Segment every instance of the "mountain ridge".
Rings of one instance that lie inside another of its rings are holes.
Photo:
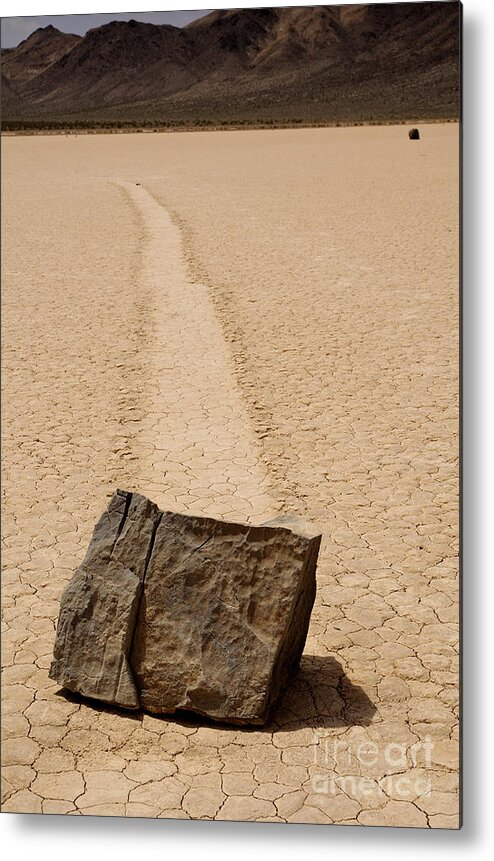
[[[115,21],[90,30],[83,37],[62,33],[52,26],[38,29],[16,48],[2,52],[2,114],[5,120],[42,121],[63,120],[189,122],[282,119],[320,122],[390,120],[412,116],[457,118],[459,114],[459,47],[460,7],[458,2],[439,0],[435,2],[218,10],[181,28],[134,21]]]

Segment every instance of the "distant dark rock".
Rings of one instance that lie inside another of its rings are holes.
[[[181,708],[227,723],[263,724],[291,673],[296,669],[302,656],[316,590],[315,572],[321,536],[296,518],[279,518],[260,527],[160,511],[142,495],[117,491],[97,525],[85,558],[63,594],[50,676],[69,690],[127,708],[142,707],[156,713],[172,713]]]
[[[413,128],[409,130],[408,135],[409,139],[412,140],[419,140],[420,138],[420,134],[418,129],[417,128]]]

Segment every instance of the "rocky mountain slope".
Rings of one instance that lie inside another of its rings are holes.
[[[358,121],[420,117],[455,118],[459,112],[459,36],[460,8],[457,1],[339,6],[232,10],[214,12],[182,29],[132,21],[111,23],[91,30],[83,37],[61,33],[51,26],[36,31],[16,48],[2,52],[2,112],[5,120],[167,122],[284,121]]]

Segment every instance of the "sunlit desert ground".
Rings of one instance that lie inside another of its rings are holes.
[[[3,389],[3,811],[440,827],[458,827],[458,126],[421,125],[421,141],[408,141],[407,126],[194,133],[9,137],[2,141]],[[195,718],[129,715],[62,696],[48,677],[60,594],[82,558],[96,520],[116,486],[146,494],[164,508],[260,523],[277,512],[293,512],[320,526],[323,535],[316,601],[301,669],[265,729],[220,727]]]

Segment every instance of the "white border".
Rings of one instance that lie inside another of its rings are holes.
[[[71,0],[16,0],[5,0],[2,4],[2,16],[40,15],[105,13],[110,12],[138,12],[161,11],[232,8],[237,8],[277,6],[330,5],[346,5],[349,0],[343,0],[342,4],[326,4],[316,1],[310,4],[294,0],[286,0],[286,2],[269,2],[246,0],[239,0],[238,5],[227,0],[219,0],[215,3],[208,4],[199,0],[179,0],[175,3],[158,0],[124,0],[120,3],[115,0]],[[489,7],[491,0],[466,0],[467,7],[473,11],[475,7]],[[422,2],[422,0],[409,0],[409,2]]]

